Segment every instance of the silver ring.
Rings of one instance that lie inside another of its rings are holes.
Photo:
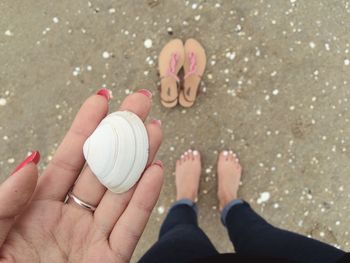
[[[67,203],[69,199],[71,199],[78,205],[83,208],[92,212],[94,212],[96,209],[97,208],[83,201],[76,196],[70,191],[68,194],[68,196]]]

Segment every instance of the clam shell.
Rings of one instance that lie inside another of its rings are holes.
[[[84,143],[83,152],[87,163],[100,182],[110,190],[116,193],[122,193],[128,191],[138,181],[146,166],[148,158],[149,148],[148,134],[142,120],[134,113],[126,111],[119,111],[108,115],[103,119],[96,129]]]

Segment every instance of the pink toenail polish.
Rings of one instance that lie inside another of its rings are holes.
[[[36,163],[37,165],[40,160],[40,155],[39,151],[36,151],[32,152],[30,156],[29,156],[19,165],[17,167],[12,174],[16,173],[18,171],[24,167],[26,165],[31,162],[35,163],[35,165]]]
[[[159,126],[161,126],[162,123],[161,120],[156,119],[152,119],[150,122],[150,123],[155,124]]]
[[[142,89],[138,91],[137,92],[142,94],[151,99],[153,95],[152,95],[151,91],[150,91],[146,89]]]
[[[102,96],[106,98],[108,102],[111,98],[111,91],[105,88],[103,88],[99,90],[96,94]]]
[[[194,152],[193,150],[193,155],[195,155],[195,156],[199,154],[199,152],[195,150]]]
[[[229,155],[228,154],[228,151],[224,151],[223,154],[225,156]]]
[[[154,162],[154,165],[157,165],[163,169],[164,165],[163,167],[163,164],[161,160],[158,160]]]

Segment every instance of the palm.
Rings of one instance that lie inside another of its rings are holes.
[[[36,166],[32,163],[26,165],[12,176],[0,186],[0,262],[128,262],[143,231],[152,210],[159,196],[162,183],[162,168],[158,165],[151,165],[161,141],[161,128],[151,123],[146,126],[149,135],[150,145],[149,167],[144,173],[138,184],[124,194],[115,194],[104,188],[98,181],[88,166],[84,166],[84,160],[81,153],[83,144],[87,137],[96,127],[108,110],[105,100],[99,96],[92,96],[82,107],[69,131],[51,162],[42,176],[38,179]],[[140,94],[132,94],[124,101],[121,108],[135,112],[143,119],[147,117],[151,104],[149,99]],[[64,202],[70,189],[83,200],[96,207],[94,213],[79,206],[71,200]]]
[[[55,262],[122,262],[125,260],[120,255],[109,246],[108,237],[104,234],[102,230],[94,226],[94,218],[90,212],[71,206],[66,206],[61,202],[46,200],[44,201],[37,201],[32,204],[9,234],[8,238],[4,245],[4,254],[10,252],[19,256],[17,259],[24,262],[38,262],[42,259],[47,259],[55,255]]]

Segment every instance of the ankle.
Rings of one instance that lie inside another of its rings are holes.
[[[198,197],[194,194],[192,194],[186,193],[188,194],[182,193],[177,193],[176,197],[176,201],[183,199],[188,199],[194,202],[196,202],[197,198]]]
[[[231,192],[231,193],[220,191],[219,191],[218,195],[220,210],[221,210],[228,204],[232,201],[238,199],[237,194]]]

